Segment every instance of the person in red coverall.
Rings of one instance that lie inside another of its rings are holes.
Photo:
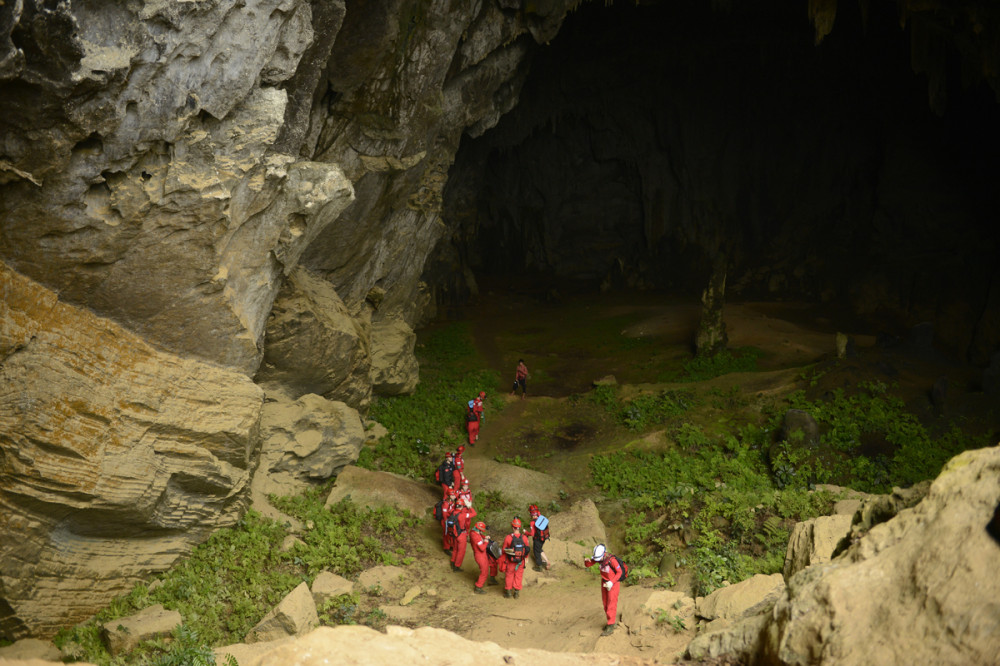
[[[468,479],[465,479],[462,484],[461,489],[457,491],[458,498],[459,500],[468,499],[471,504],[472,500],[472,494],[469,483]]]
[[[470,536],[475,560],[479,568],[479,576],[474,586],[474,594],[485,594],[483,588],[487,580],[488,571],[493,570],[492,576],[496,574],[495,568],[496,564],[491,565],[487,551],[489,543],[489,538],[486,534],[486,524],[480,521],[476,523],[471,532]]]
[[[527,540],[521,533],[521,521],[515,517],[511,523],[513,530],[512,534],[508,534],[503,543],[503,556],[505,560],[505,566],[506,572],[504,597],[509,598],[518,598],[522,585],[523,572],[529,547]]]
[[[477,414],[480,426],[484,423],[484,401],[487,394],[482,390],[474,400],[474,410]],[[478,435],[477,440],[478,442]]]
[[[453,539],[446,528],[447,518],[458,508],[455,506],[456,494],[452,489],[448,494],[442,505],[442,516],[441,525],[443,536],[443,547],[445,551],[450,553],[452,551]]]
[[[475,404],[471,399],[468,403],[466,418],[469,445],[473,446],[478,438],[479,424],[479,418],[474,408]]]
[[[622,571],[616,560],[608,555],[604,544],[595,546],[592,558],[585,559],[584,563],[587,568],[599,563],[602,586],[602,599],[607,619],[607,624],[602,632],[604,636],[611,635],[614,631],[616,625],[617,605],[620,587],[619,581],[622,575]]]
[[[536,520],[541,516],[538,505],[533,504],[529,506],[529,515],[531,519],[529,527],[524,534],[528,537],[532,537],[532,549],[535,562],[534,571],[543,571],[542,565],[544,564],[544,570],[550,570],[550,563],[543,550],[545,539],[542,530],[536,528]]]
[[[453,534],[453,549],[451,561],[453,571],[460,571],[466,552],[467,542],[473,518],[477,515],[476,511],[472,508],[470,500],[459,500],[457,514],[457,534]]]
[[[453,489],[456,491],[460,491],[465,480],[464,473],[464,454],[465,446],[461,445],[457,448],[453,461],[453,465],[454,469],[453,474]]]

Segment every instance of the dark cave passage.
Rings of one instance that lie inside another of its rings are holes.
[[[936,344],[954,357],[985,366],[1000,347],[1000,288],[996,183],[1000,174],[1000,134],[995,96],[985,84],[963,85],[962,61],[954,48],[944,56],[946,90],[912,71],[922,43],[910,25],[903,29],[893,4],[873,5],[863,18],[857,5],[842,4],[833,30],[818,46],[803,7],[753,3],[714,12],[708,2],[589,4],[570,14],[557,38],[536,53],[518,106],[482,137],[465,137],[449,177],[443,216],[452,231],[451,243],[441,243],[429,267],[443,302],[465,302],[482,280],[495,284],[535,275],[534,284],[573,281],[587,289],[677,289],[696,297],[707,283],[711,264],[721,257],[728,269],[729,298],[801,299],[846,307],[887,330],[903,330],[921,322],[933,322]]]

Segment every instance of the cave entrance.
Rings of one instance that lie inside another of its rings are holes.
[[[517,106],[482,136],[464,138],[448,180],[443,216],[452,233],[429,265],[442,303],[461,303],[482,290],[512,289],[545,301],[582,290],[675,290],[697,300],[718,257],[726,262],[728,298],[802,299],[873,316],[881,328],[907,327],[921,320],[935,320],[937,335],[955,355],[987,359],[991,344],[975,337],[996,273],[997,231],[992,220],[999,205],[993,184],[1000,173],[995,95],[983,84],[963,88],[957,51],[941,51],[948,87],[930,96],[943,115],[930,108],[927,77],[913,74],[913,28],[900,29],[898,9],[890,3],[869,6],[865,18],[857,6],[841,3],[833,30],[818,46],[804,4],[740,3],[715,11],[712,3],[689,2],[586,4],[569,15],[557,37],[535,54]]]

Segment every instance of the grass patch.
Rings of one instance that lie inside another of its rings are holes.
[[[773,481],[762,450],[766,430],[746,428],[737,435],[709,437],[696,427],[685,423],[673,433],[674,446],[664,451],[626,450],[593,456],[591,463],[592,480],[612,498],[627,499],[627,518],[623,538],[626,546],[625,559],[636,564],[637,576],[654,570],[665,552],[679,553],[679,562],[695,571],[698,595],[704,595],[721,586],[724,581],[737,582],[757,573],[780,572],[789,531],[794,522],[821,515],[829,509],[833,499],[826,493],[810,493],[803,489],[779,489]],[[677,535],[685,531],[696,535],[689,549],[679,546]]]
[[[618,386],[613,385],[602,385],[594,388],[587,396],[590,401],[600,406],[615,418],[617,422],[630,430],[642,430],[672,421],[697,405],[696,394],[692,391],[663,390],[656,393],[642,395],[630,400],[621,400]]]
[[[497,373],[480,369],[484,365],[473,347],[471,332],[467,323],[460,322],[429,332],[417,350],[421,366],[421,380],[413,394],[408,396],[380,397],[373,400],[369,415],[390,431],[373,446],[364,448],[359,456],[358,465],[367,469],[386,471],[430,481],[446,450],[452,450],[466,442],[465,417],[468,402],[484,390],[488,393],[485,405],[487,418],[497,413],[503,407],[503,401],[491,401],[489,395],[500,381]]]
[[[90,621],[58,633],[55,644],[69,648],[77,658],[101,665],[134,664],[213,664],[211,648],[241,642],[252,627],[301,582],[310,582],[322,570],[330,570],[349,577],[375,564],[408,564],[402,547],[404,540],[412,538],[417,519],[390,509],[366,510],[344,501],[327,509],[322,506],[329,488],[319,488],[296,497],[273,499],[276,505],[308,526],[299,536],[301,542],[285,553],[280,548],[288,533],[285,526],[250,510],[234,527],[221,529],[161,577],[161,585],[152,591],[143,583],[136,585],[130,593],[114,600]],[[101,624],[132,614],[155,603],[180,612],[185,622],[172,641],[147,641],[131,654],[112,659],[100,638]]]

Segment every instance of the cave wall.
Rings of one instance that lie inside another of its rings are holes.
[[[957,358],[984,365],[1000,347],[1000,320],[995,303],[1000,280],[995,260],[1000,239],[994,220],[1000,203],[993,183],[1000,177],[998,107],[989,79],[969,77],[959,48],[937,42],[944,67],[922,74],[927,16],[900,23],[900,8],[887,3],[867,8],[841,5],[833,32],[812,26],[802,8],[745,2],[720,11],[703,2],[588,5],[569,17],[556,40],[536,56],[519,105],[482,138],[465,140],[446,190],[445,218],[455,230],[450,248],[440,248],[435,264],[449,297],[472,293],[467,274],[510,276],[529,271],[625,288],[677,288],[700,294],[716,257],[726,257],[729,294],[840,302],[892,329],[933,321],[939,346]]]
[[[46,635],[85,618],[139,578],[163,569],[243,511],[260,448],[258,431],[264,390],[292,399],[312,391],[364,412],[372,395],[412,391],[418,379],[412,326],[429,302],[429,289],[419,281],[425,258],[444,230],[439,214],[442,189],[462,132],[482,133],[517,103],[527,52],[555,36],[570,2],[414,0],[207,0],[195,3],[162,1],[26,0],[0,5],[0,255],[4,306],[0,311],[0,417],[0,636]]]

